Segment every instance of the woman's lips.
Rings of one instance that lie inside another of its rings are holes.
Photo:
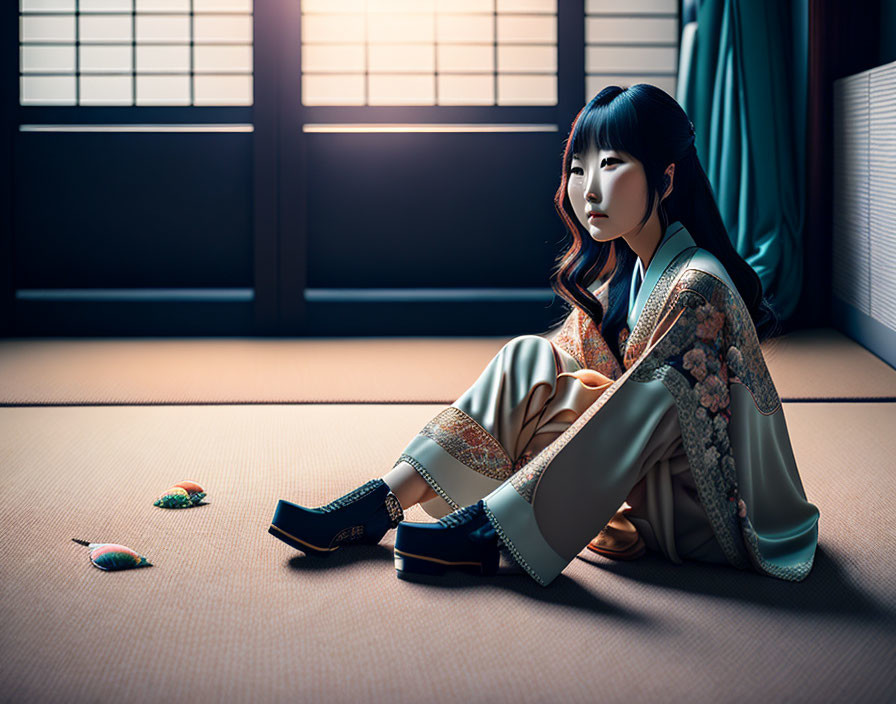
[[[609,216],[601,214],[594,213],[589,215],[590,220],[591,219],[606,218]]]

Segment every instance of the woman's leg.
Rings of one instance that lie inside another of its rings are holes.
[[[563,430],[592,402],[598,392],[571,378],[569,372],[581,372],[577,361],[544,338],[525,334],[506,343],[471,387],[416,435],[388,473],[319,508],[308,509],[284,500],[279,502],[270,532],[297,548],[318,554],[330,551],[347,542],[376,542],[390,528],[398,526],[404,509],[419,503],[430,516],[439,519],[489,493],[515,472],[514,466],[524,448],[539,445],[530,443],[534,435],[543,440]]]
[[[661,379],[631,377],[637,368],[633,366],[618,379],[562,433],[542,451],[499,487],[483,498],[485,511],[504,544],[509,548],[515,559],[541,586],[547,586],[606,525],[657,459],[669,451],[670,433],[663,432],[663,428],[678,420],[675,399]]]
[[[397,475],[388,474],[384,478],[405,506],[418,500],[430,517],[441,518],[459,508],[474,503],[498,487],[536,452],[564,429],[600,395],[600,389],[590,387],[576,376],[583,372],[575,359],[542,336],[522,335],[511,340],[494,356],[480,376],[455,402],[434,417],[408,444],[394,465]],[[426,494],[420,478],[431,488]],[[405,480],[409,486],[403,496]]]
[[[401,461],[392,470],[382,477],[398,500],[404,510],[420,502],[434,498],[438,495],[414,467],[405,461]]]

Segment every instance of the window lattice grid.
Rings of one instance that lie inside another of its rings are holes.
[[[303,0],[302,5],[302,104],[309,105],[551,105],[557,104],[557,0]]]
[[[679,18],[677,0],[585,0],[585,100],[587,101],[608,85],[628,86],[643,82],[655,85],[675,97],[677,83]]]
[[[253,0],[20,0],[20,105],[153,105],[158,106],[253,105]]]

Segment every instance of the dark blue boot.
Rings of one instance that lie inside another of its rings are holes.
[[[394,553],[397,576],[402,579],[427,582],[451,569],[478,575],[496,575],[499,563],[499,540],[485,513],[482,499],[475,504],[462,508],[442,518],[436,523],[415,523],[403,521],[398,526],[395,539]]]
[[[397,498],[382,479],[374,479],[324,506],[309,509],[285,500],[279,500],[268,532],[295,548],[309,555],[327,555],[346,544],[377,544],[389,529],[396,527],[403,519],[403,511]]]

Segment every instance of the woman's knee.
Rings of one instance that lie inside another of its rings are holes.
[[[552,342],[545,338],[534,334],[527,334],[513,338],[505,344],[498,356],[504,364],[516,367],[522,371],[532,373],[539,377],[553,380],[558,371],[556,353]]]
[[[522,349],[527,351],[532,350],[538,350],[544,353],[553,355],[553,344],[547,338],[533,334],[525,334],[513,338],[504,345],[504,349],[508,349],[512,352]]]

